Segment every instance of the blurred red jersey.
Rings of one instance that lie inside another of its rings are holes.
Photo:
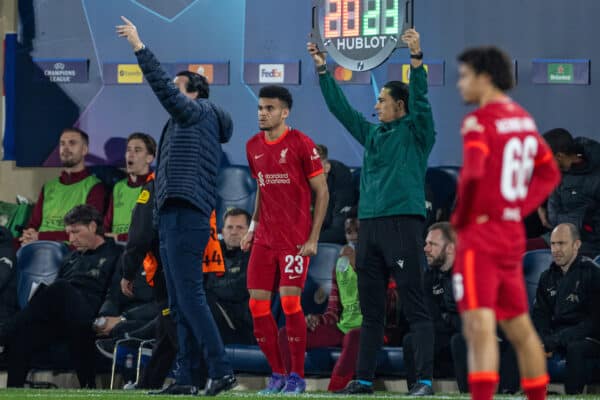
[[[451,221],[459,233],[460,240],[469,242],[460,244],[472,246],[484,252],[517,254],[521,255],[525,248],[525,236],[522,219],[536,209],[548,196],[560,180],[560,174],[550,149],[538,132],[535,122],[531,116],[515,102],[508,99],[506,101],[492,102],[467,115],[464,120],[462,126],[464,164],[459,179],[457,206]]]
[[[260,132],[252,137],[247,143],[246,147],[247,157],[251,172],[257,183],[260,196],[259,223],[255,233],[254,243],[273,249],[297,249],[308,240],[312,224],[311,202],[312,194],[309,179],[324,172],[320,158],[314,142],[307,136],[296,129],[289,128],[277,141],[268,142],[264,132]]]

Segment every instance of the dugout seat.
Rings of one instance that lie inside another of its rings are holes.
[[[27,305],[33,285],[44,284],[49,285],[55,280],[58,275],[63,258],[67,254],[68,248],[63,243],[52,241],[35,241],[20,248],[17,253],[17,288],[18,304],[21,309]]]
[[[450,215],[453,209],[455,201],[458,177],[458,171],[453,167],[431,167],[427,169],[425,179],[425,191],[432,196],[428,199],[431,203],[431,210],[433,218],[433,222],[445,221],[449,220]]]
[[[252,214],[254,210],[254,206],[257,187],[256,182],[252,177],[249,168],[245,166],[233,165],[221,169],[217,177],[217,204],[216,208],[218,229],[221,230],[223,223],[222,218],[224,213],[231,208],[240,208],[245,210]]]
[[[317,255],[311,258],[306,281],[301,300],[303,310],[305,314],[320,314],[326,311],[328,300],[332,285],[332,275],[342,246],[337,244],[325,243],[319,243]],[[340,349],[330,348],[318,348],[307,351],[305,362],[305,372],[310,375],[329,375],[335,362],[333,358],[333,352]]]
[[[52,241],[35,241],[20,248],[17,253],[17,295],[20,308],[24,308],[28,303],[33,283],[50,285],[58,276],[63,259],[69,250],[64,243]],[[47,370],[58,371],[71,370],[73,366],[67,344],[61,341],[51,347],[34,355],[31,365],[32,370]],[[106,370],[109,364],[97,356],[96,365],[99,372]]]
[[[541,274],[548,269],[552,262],[551,252],[548,248],[526,252],[523,258],[523,271],[530,310],[535,299],[537,288]]]

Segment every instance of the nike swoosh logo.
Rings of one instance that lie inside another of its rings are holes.
[[[289,279],[291,280],[296,279],[302,277],[298,275],[299,276],[290,276]]]
[[[254,158],[257,159],[262,158],[260,157],[264,156],[264,152],[263,154],[255,155]]]

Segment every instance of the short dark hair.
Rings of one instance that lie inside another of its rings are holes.
[[[290,110],[292,109],[293,101],[292,96],[288,89],[282,86],[276,85],[269,85],[261,88],[259,92],[259,98],[269,98],[273,99],[274,98],[278,99],[286,104],[287,108]]]
[[[153,156],[156,156],[156,150],[157,146],[156,142],[153,137],[147,134],[140,132],[131,133],[127,139],[127,144],[132,140],[136,139],[141,140],[144,144],[146,148],[147,152]]]
[[[577,148],[576,144],[570,132],[563,128],[554,128],[544,133],[543,137],[550,147],[554,154],[560,153],[569,154],[576,154],[577,152],[576,148]]]
[[[396,101],[402,100],[405,108],[405,112],[408,113],[409,111],[408,103],[409,95],[409,87],[404,83],[400,81],[388,81],[382,88],[388,89],[390,96]]]
[[[96,230],[96,234],[101,236],[104,234],[103,219],[101,213],[92,206],[87,204],[86,204],[76,206],[69,211],[64,217],[63,221],[65,226],[78,224],[87,225],[92,224],[90,223],[95,222],[97,226]]]
[[[507,54],[499,48],[492,46],[470,48],[461,53],[457,58],[459,62],[469,65],[474,71],[476,75],[484,73],[489,75],[495,87],[503,91],[509,91],[514,85],[513,64]]]
[[[89,145],[89,136],[86,132],[79,128],[75,127],[70,127],[68,128],[64,128],[60,136],[67,132],[74,132],[79,134],[83,141],[86,145]]]
[[[449,222],[438,222],[431,225],[428,229],[428,233],[435,230],[440,230],[444,239],[446,242],[456,244],[456,234],[452,226]]]
[[[210,91],[209,84],[207,78],[202,75],[188,70],[177,72],[176,76],[184,76],[188,78],[188,81],[186,85],[186,91],[189,93],[198,92],[197,98],[209,98]]]
[[[225,222],[228,217],[243,215],[246,217],[247,225],[249,226],[251,221],[251,217],[250,213],[243,209],[239,208],[231,208],[226,211],[223,216],[223,223]]]
[[[316,148],[319,155],[321,159],[327,160],[328,158],[328,147],[322,144],[316,144]]]

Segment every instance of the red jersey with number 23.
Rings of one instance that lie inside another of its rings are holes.
[[[463,157],[464,161],[459,180],[457,207],[452,217],[452,222],[459,234],[459,239],[483,251],[491,253],[520,254],[524,251],[525,238],[522,219],[536,209],[548,196],[560,180],[560,175],[551,150],[539,134],[534,120],[525,110],[516,103],[508,99],[506,101],[492,102],[467,115],[464,120],[461,131],[463,138]]]
[[[285,249],[296,250],[308,240],[312,224],[311,201],[313,194],[308,180],[323,173],[323,167],[318,152],[314,143],[309,137],[295,129],[289,128],[276,140],[271,142],[267,141],[265,132],[260,132],[252,137],[247,143],[246,147],[247,157],[252,176],[256,179],[260,197],[259,224],[255,233],[254,243],[273,249]]]

